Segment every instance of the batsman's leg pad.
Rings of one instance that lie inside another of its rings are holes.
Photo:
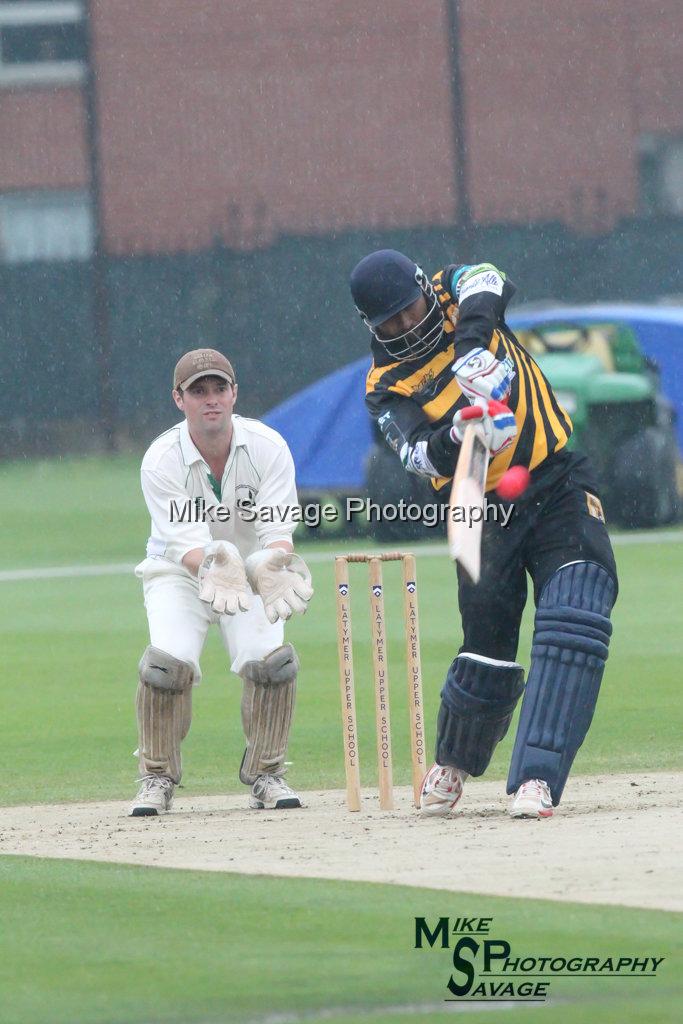
[[[441,695],[442,700],[437,723],[436,761],[440,764],[454,766],[473,776],[480,776],[487,768],[497,744],[506,734],[515,708],[524,686],[523,668],[515,663],[495,661],[478,655],[460,654],[451,665]]]
[[[240,768],[239,777],[244,784],[251,785],[258,776],[266,774],[280,776],[285,772],[284,761],[293,715],[299,662],[293,646],[286,643],[262,659],[246,662],[240,672],[243,682],[243,692],[241,708],[243,729],[247,740],[247,745]]]
[[[167,776],[175,783],[179,783],[182,775],[181,742],[189,731],[191,720],[193,671],[192,666],[150,645],[145,651],[139,665],[140,679],[136,699],[139,745],[139,768],[141,775],[156,774]]]
[[[573,760],[586,735],[592,719],[607,658],[612,627],[609,616],[616,597],[616,582],[604,567],[594,562],[578,562],[561,567],[547,582],[541,594],[536,613],[531,665],[509,772],[507,792],[512,794],[526,780],[538,778],[548,783],[555,806],[559,803]]]

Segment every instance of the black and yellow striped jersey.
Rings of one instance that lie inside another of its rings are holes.
[[[419,359],[394,362],[373,338],[373,364],[367,376],[366,401],[372,416],[379,425],[389,444],[397,450],[406,443],[411,450],[421,451],[424,464],[434,470],[432,486],[439,491],[453,476],[459,448],[449,437],[454,413],[469,404],[451,371],[454,361],[475,347],[486,347],[498,360],[507,361],[514,371],[511,393],[507,402],[515,417],[518,433],[513,443],[490,461],[486,488],[492,490],[509,467],[520,465],[533,471],[552,453],[564,448],[572,432],[571,420],[556,398],[549,383],[534,360],[517,339],[504,321],[505,308],[515,288],[494,267],[490,267],[499,281],[506,281],[502,291],[488,291],[485,285],[460,290],[460,283],[474,276],[485,282],[486,273],[479,268],[450,265],[433,275],[432,286],[444,312],[444,333],[438,347]]]

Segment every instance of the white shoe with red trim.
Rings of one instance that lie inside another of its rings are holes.
[[[551,817],[554,812],[552,800],[548,785],[544,780],[532,779],[523,783],[514,795],[510,803],[509,810],[510,816],[514,818],[527,818],[538,819]]]
[[[448,816],[459,801],[462,795],[464,782],[468,778],[468,774],[452,766],[444,766],[434,763],[423,779],[420,796],[420,812],[423,817],[440,816]]]

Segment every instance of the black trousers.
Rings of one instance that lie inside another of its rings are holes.
[[[513,503],[502,501],[493,492],[487,495],[488,501],[507,509],[512,503],[515,507],[506,528],[490,518],[483,525],[481,574],[479,583],[475,585],[458,565],[458,594],[464,637],[461,651],[505,661],[516,661],[520,624],[527,597],[527,572],[533,582],[535,603],[547,580],[564,564],[575,561],[593,561],[603,566],[617,580],[616,566],[606,526],[595,514],[596,506],[590,497],[599,498],[599,492],[586,456],[563,450],[548,458],[532,475],[532,481],[526,492]]]

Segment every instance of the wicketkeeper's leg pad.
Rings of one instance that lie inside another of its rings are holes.
[[[190,727],[192,710],[192,686],[194,671],[191,665],[150,645],[145,651],[139,665],[140,678],[136,699],[139,745],[139,768],[141,775],[158,774],[171,778],[174,783],[179,784],[182,773],[182,767],[180,746]]]
[[[612,627],[609,616],[616,597],[616,584],[609,572],[598,563],[578,562],[561,567],[547,582],[541,594],[536,613],[531,665],[509,772],[507,792],[512,794],[526,780],[538,778],[548,783],[555,806],[559,803],[571,766],[591,723],[607,658]]]
[[[298,657],[292,645],[286,644],[277,648],[264,658],[246,662],[239,673],[243,680],[243,693],[241,707],[243,729],[247,740],[247,745],[239,771],[240,780],[249,786],[261,775],[267,774],[281,776],[285,771],[284,763],[295,703],[296,681],[299,665]]]
[[[180,693],[192,686],[194,671],[192,665],[173,656],[159,649],[149,645],[145,650],[139,664],[140,681],[150,687],[174,693]]]
[[[450,666],[441,695],[442,700],[437,723],[436,761],[440,764],[456,767],[473,776],[480,776],[487,768],[497,744],[506,734],[515,708],[524,686],[523,668],[515,663],[498,661],[473,654],[461,653]]]

